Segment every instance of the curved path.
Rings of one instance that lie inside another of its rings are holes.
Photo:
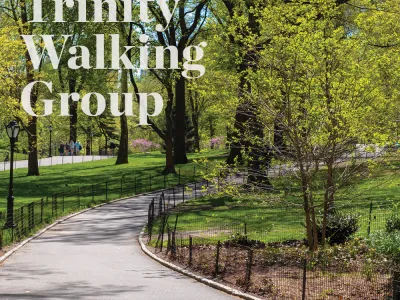
[[[52,299],[131,300],[150,300],[154,299],[167,300],[219,300],[236,298],[195,281],[160,265],[145,255],[138,244],[137,237],[147,220],[147,209],[149,202],[154,194],[116,202],[91,210],[67,220],[56,226],[24,246],[4,262],[0,269],[0,300],[10,299],[17,300],[31,299],[44,300]]]

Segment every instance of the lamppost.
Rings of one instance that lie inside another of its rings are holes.
[[[90,155],[93,155],[93,146],[92,145],[94,133],[92,132],[90,132]]]
[[[52,145],[51,147],[52,143],[52,129],[53,129],[51,125],[49,127],[48,125],[49,133],[49,138],[50,136],[49,143],[49,157],[52,157]]]
[[[15,143],[17,139],[20,129],[16,121],[13,121],[6,125],[5,128],[8,136],[10,140],[11,148],[10,169],[9,188],[9,192],[7,200],[7,218],[6,223],[4,227],[7,228],[13,228],[14,226],[13,209],[14,202],[13,189],[13,167],[14,153]]]

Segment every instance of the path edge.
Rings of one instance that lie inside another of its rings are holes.
[[[250,300],[263,300],[260,298],[258,298],[249,294],[244,293],[236,289],[227,286],[217,282],[203,277],[193,273],[187,270],[160,258],[147,249],[146,245],[143,241],[143,236],[147,225],[145,225],[142,230],[138,237],[138,241],[143,252],[148,256],[162,265],[191,278],[208,286],[217,289],[226,293],[243,299]]]
[[[120,201],[126,200],[141,196],[149,195],[157,193],[164,191],[164,189],[160,190],[149,192],[135,195],[118,199],[113,200],[103,203],[94,206],[63,217],[55,221],[51,224],[45,227],[32,236],[20,242],[14,247],[1,256],[0,257],[0,266],[7,259],[21,248],[32,240],[37,238],[46,232],[53,227],[67,220],[76,216],[97,208],[114,203]]]

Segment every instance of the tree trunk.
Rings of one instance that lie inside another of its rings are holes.
[[[164,135],[163,134],[163,139],[165,143],[166,149],[166,164],[164,169],[163,174],[176,173],[175,167],[174,156],[174,151],[173,147],[174,147],[172,134],[173,130],[172,110],[174,98],[174,94],[171,86],[167,84],[166,88],[168,95],[168,101],[166,105],[165,111],[166,123],[166,131]]]
[[[200,151],[200,144],[199,125],[199,116],[198,105],[196,105],[195,100],[193,97],[192,91],[189,88],[188,94],[189,92],[189,100],[191,107],[192,112],[191,117],[193,126],[194,134],[194,146],[195,150]]]
[[[118,156],[117,158],[116,165],[124,164],[128,164],[128,126],[127,119],[125,114],[120,115],[120,120],[121,132],[119,146]],[[127,71],[123,70],[121,76],[121,94],[124,93],[128,93]],[[125,111],[125,99],[122,99],[122,95],[121,97],[121,103],[120,107],[121,107],[120,111],[122,112]]]
[[[324,208],[323,215],[322,230],[321,245],[324,246],[326,241],[326,237],[327,219],[328,218],[330,214],[334,213],[334,198],[335,190],[333,172],[333,166],[334,160],[335,159],[331,158],[326,162],[327,168],[327,177],[324,198]]]
[[[39,176],[38,156],[37,147],[37,117],[32,116],[29,120],[27,125],[29,155],[28,156],[28,176]],[[26,8],[26,1],[22,0],[19,6],[21,7],[21,27],[19,27],[19,31],[20,35],[25,34],[32,34],[32,29],[31,24],[28,23],[28,16]],[[32,61],[27,49],[24,54],[25,58],[26,68],[25,68],[27,83],[31,83],[35,81],[34,71]],[[36,87],[31,94],[30,99],[31,106],[34,110],[36,107],[37,100],[38,94],[38,88]]]
[[[188,162],[186,151],[186,138],[185,140],[186,132],[186,125],[185,118],[186,114],[185,91],[185,79],[182,75],[175,81],[175,97],[176,101],[175,106],[175,126],[174,149],[174,160],[175,164],[187,164]]]
[[[28,162],[28,171],[27,176],[40,176],[38,162],[37,140],[37,117],[32,117],[29,121],[27,129],[28,133],[28,145],[29,149]],[[36,104],[36,95],[31,95],[31,103],[35,102]]]
[[[70,137],[68,142],[72,140],[74,142],[78,141],[77,140],[77,125],[78,117],[77,113],[78,109],[78,102],[74,101],[70,99],[69,107],[70,119]],[[70,94],[75,92],[76,90],[76,79],[71,77],[69,79],[69,92]]]

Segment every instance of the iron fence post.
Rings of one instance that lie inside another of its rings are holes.
[[[178,172],[178,185],[182,184],[181,183],[181,170],[179,167]]]
[[[303,276],[302,293],[302,300],[305,300],[306,298],[306,289],[307,273],[307,259],[304,259],[303,262]]]
[[[246,280],[245,278],[246,283],[246,287],[248,287],[250,285],[251,277],[251,273],[253,257],[253,251],[252,249],[248,249],[248,256],[246,272]]]
[[[43,198],[41,198],[40,209],[40,223],[43,223],[43,215],[44,203]]]
[[[106,181],[106,201],[108,201],[108,181]]]
[[[398,271],[394,271],[393,274],[393,300],[400,300],[400,272]]]
[[[215,272],[214,277],[218,277],[217,276],[219,272],[219,261],[220,251],[221,243],[219,240],[217,244],[216,255],[215,268]]]
[[[137,179],[135,176],[134,181],[134,193],[136,196],[137,192]]]
[[[175,208],[176,207],[175,192],[175,187],[172,188],[173,192],[173,200],[174,204],[173,207]]]
[[[81,206],[80,195],[80,187],[78,187],[78,208],[79,210]]]
[[[193,244],[192,237],[193,236],[189,235],[189,266],[193,265],[192,264],[192,254],[193,248],[192,250]]]
[[[372,214],[372,210],[373,206],[372,199],[370,203],[369,216],[368,231],[368,236],[370,236],[371,228]]]
[[[20,209],[20,213],[21,225],[21,232],[24,236],[25,232],[24,219],[24,207],[23,205]]]
[[[122,198],[123,192],[123,176],[121,176],[120,185],[120,198]]]

